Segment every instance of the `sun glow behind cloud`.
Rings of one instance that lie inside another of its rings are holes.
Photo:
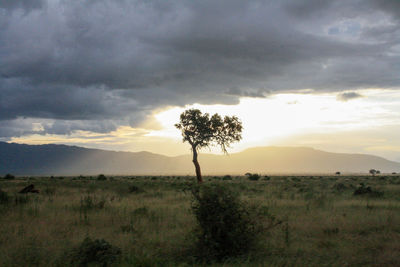
[[[280,140],[291,136],[302,135],[309,133],[330,134],[336,132],[347,132],[372,128],[400,123],[400,119],[394,115],[395,110],[390,110],[393,103],[399,104],[397,100],[386,98],[386,104],[374,102],[375,95],[373,90],[363,91],[363,95],[372,96],[372,100],[365,97],[345,102],[337,101],[335,94],[280,94],[265,98],[242,98],[239,104],[234,106],[220,105],[191,105],[184,108],[171,108],[154,115],[164,129],[149,132],[147,136],[152,137],[156,136],[176,139],[180,137],[179,131],[172,126],[179,120],[179,114],[189,108],[197,108],[210,114],[217,113],[224,115],[236,115],[242,120],[244,128],[242,141],[236,145],[234,151],[253,146],[268,145],[273,145]],[[395,93],[389,90],[385,93],[389,95]],[[385,98],[380,92],[381,97]]]
[[[357,93],[364,96],[346,101],[337,101],[337,94],[328,93],[324,94],[299,94],[289,93],[272,95],[266,98],[241,98],[239,105],[204,105],[196,104],[183,107],[172,107],[154,112],[153,116],[139,127],[123,126],[112,132],[103,134],[86,131],[77,131],[69,135],[33,135],[16,138],[11,138],[13,142],[34,144],[49,143],[62,143],[90,147],[129,151],[139,151],[144,150],[173,156],[190,152],[187,144],[182,144],[180,132],[173,125],[179,121],[179,116],[185,109],[196,108],[211,114],[216,113],[223,115],[235,115],[243,121],[243,140],[233,145],[229,151],[236,152],[254,146],[280,145],[287,146],[309,146],[330,151],[343,152],[372,153],[398,160],[397,156],[400,145],[389,133],[398,130],[400,123],[400,92],[393,90],[364,90]],[[212,148],[204,152],[220,153],[219,148]],[[392,130],[378,132],[386,127]],[[41,127],[40,123],[35,123],[34,127]]]

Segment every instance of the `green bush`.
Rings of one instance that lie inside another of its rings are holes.
[[[4,179],[11,180],[15,179],[15,176],[11,174],[9,174],[9,173],[5,175],[4,178]]]
[[[255,214],[251,212],[249,207],[239,200],[238,194],[220,185],[203,185],[192,189],[193,200],[192,205],[192,209],[197,221],[197,227],[194,232],[196,237],[196,245],[195,252],[200,260],[209,262],[214,260],[220,261],[233,256],[239,256],[247,253],[255,246],[257,237],[261,230],[261,221]]]
[[[232,179],[231,175],[227,175],[223,176],[222,180],[232,180]]]
[[[104,174],[100,174],[99,176],[98,174],[97,180],[99,181],[103,181],[107,180],[107,178]]]
[[[90,265],[101,266],[107,266],[111,264],[116,261],[121,254],[121,250],[117,247],[113,246],[103,239],[92,240],[88,237],[83,240],[81,244],[72,250],[70,256],[72,266],[86,266]]]
[[[145,191],[140,188],[134,185],[130,185],[132,186],[129,186],[128,191],[130,193],[140,193]]]
[[[132,215],[139,216],[143,216],[148,214],[149,212],[148,208],[144,206],[143,207],[137,208],[134,210],[133,209]]]
[[[260,179],[260,178],[259,174],[252,174],[248,176],[248,179],[252,181],[256,181]]]
[[[345,191],[347,188],[345,184],[341,183],[337,183],[333,185],[332,188],[333,189],[336,191],[341,192]]]
[[[271,179],[268,175],[265,175],[263,179],[263,180],[268,181]]]
[[[29,203],[31,200],[30,196],[29,196],[26,194],[15,194],[14,201],[15,205],[23,205]]]
[[[46,195],[51,196],[55,195],[56,191],[56,188],[54,187],[46,187],[43,191]]]
[[[88,195],[81,198],[80,207],[81,210],[88,210],[99,209],[103,209],[106,203],[106,202],[105,198],[98,199],[94,196]]]
[[[10,198],[8,194],[0,189],[0,204],[8,204],[10,202]]]
[[[384,192],[380,191],[374,190],[369,186],[365,186],[364,183],[360,183],[359,187],[353,192],[354,197],[355,196],[360,195],[364,195],[374,197],[382,197],[384,194]]]

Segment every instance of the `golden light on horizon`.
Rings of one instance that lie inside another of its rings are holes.
[[[385,90],[378,92],[374,90],[367,90],[359,92],[365,96],[345,102],[337,100],[337,95],[332,93],[320,94],[279,94],[264,98],[241,98],[238,105],[206,105],[196,104],[183,107],[172,107],[156,111],[140,127],[120,126],[114,131],[107,133],[96,133],[84,131],[76,131],[69,135],[34,135],[11,138],[12,142],[33,144],[56,143],[62,143],[115,150],[134,151],[148,151],[172,156],[189,153],[189,147],[181,142],[181,134],[173,125],[179,121],[179,116],[185,109],[196,108],[211,114],[232,115],[239,117],[243,124],[243,139],[238,143],[233,144],[229,152],[237,152],[250,147],[275,145],[286,146],[309,146],[322,149],[326,148],[330,150],[352,152],[351,148],[340,148],[332,138],[334,136],[345,136],[346,140],[363,140],[364,152],[372,151],[383,155],[389,151],[393,154],[400,145],[386,138],[374,137],[371,133],[366,136],[360,136],[360,131],[372,131],[379,128],[400,125],[400,119],[397,115],[400,100],[400,93],[393,90]],[[221,153],[218,148],[212,148],[206,153]],[[40,123],[35,123],[33,127],[40,128]],[[350,143],[343,140],[347,147]],[[379,97],[379,102],[373,102]]]
[[[180,138],[180,132],[172,126],[179,121],[179,116],[185,109],[196,108],[211,114],[218,113],[221,115],[234,115],[240,118],[243,123],[243,140],[233,147],[243,148],[250,146],[271,145],[277,140],[290,136],[304,134],[308,132],[317,132],[348,131],[367,128],[386,123],[384,119],[371,121],[371,118],[378,116],[384,117],[386,110],[378,106],[372,105],[364,99],[355,99],[350,102],[345,102],[337,101],[335,94],[320,94],[316,95],[306,94],[279,94],[266,98],[241,98],[239,105],[205,105],[197,104],[186,106],[183,108],[174,107],[153,115],[164,129],[150,131],[147,136],[155,136],[176,139]]]

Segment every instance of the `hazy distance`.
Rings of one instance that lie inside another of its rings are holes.
[[[0,174],[11,173],[19,175],[97,175],[101,173],[105,174],[122,175],[194,175],[194,169],[190,155],[171,157],[145,152],[132,153],[128,152],[120,152],[91,149],[61,145],[31,145],[11,144],[0,142]],[[367,174],[370,168],[377,169],[384,173],[400,172],[400,163],[387,160],[383,158],[370,155],[356,154],[347,154],[331,153],[303,147],[258,147],[227,155],[200,154],[199,159],[203,174],[208,175],[217,174],[221,175],[232,174],[244,175],[246,172],[268,174],[333,174],[339,170],[342,174],[361,173]]]

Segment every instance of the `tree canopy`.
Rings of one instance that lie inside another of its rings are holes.
[[[234,142],[240,141],[242,138],[241,134],[242,130],[242,122],[235,116],[225,116],[223,119],[218,113],[211,116],[207,113],[203,113],[197,109],[190,109],[183,112],[180,116],[180,122],[174,125],[175,127],[182,131],[183,142],[188,142],[191,146],[193,157],[193,162],[195,166],[197,178],[200,183],[202,181],[200,167],[197,160],[197,154],[200,149],[204,147],[208,147],[214,145],[218,145],[224,153],[227,153],[227,148]]]

